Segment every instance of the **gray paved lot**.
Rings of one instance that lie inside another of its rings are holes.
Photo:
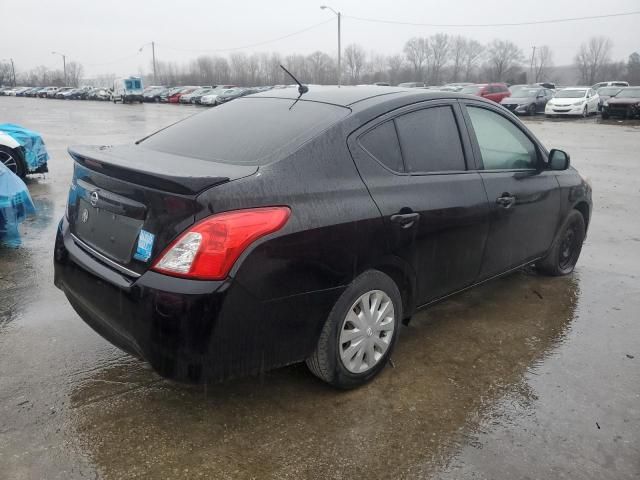
[[[458,296],[417,315],[404,330],[393,358],[396,368],[388,367],[376,381],[355,391],[339,392],[328,388],[299,365],[271,372],[265,375],[202,388],[187,387],[162,380],[141,363],[108,344],[83,323],[52,284],[52,244],[57,221],[63,214],[72,163],[65,150],[70,144],[130,142],[200,109],[170,105],[127,105],[1,97],[0,119],[41,131],[52,157],[49,176],[28,180],[39,214],[24,225],[24,246],[18,250],[0,249],[0,479],[130,478],[305,478],[582,479],[638,479],[640,470],[640,125],[589,120],[526,121],[547,146],[569,150],[574,165],[593,180],[595,209],[586,245],[575,273],[567,278],[547,278],[523,271]]]

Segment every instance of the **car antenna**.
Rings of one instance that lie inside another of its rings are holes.
[[[309,91],[309,90],[308,86],[304,85],[290,72],[282,65],[279,66],[284,70],[284,72],[287,74],[298,84],[298,89],[299,95],[293,103],[289,108],[290,111],[295,105],[301,97],[301,96]]]

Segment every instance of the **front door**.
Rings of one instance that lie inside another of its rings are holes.
[[[466,116],[476,155],[480,160],[480,174],[484,183],[491,210],[490,230],[480,276],[481,280],[501,273],[544,255],[552,243],[557,226],[556,220],[559,216],[560,202],[559,185],[553,171],[545,170],[541,148],[520,125],[492,107],[466,101]]]
[[[356,132],[349,139],[349,147],[358,169],[383,216],[388,247],[392,255],[399,257],[412,267],[416,276],[415,304],[423,304],[469,285],[475,281],[479,272],[488,229],[489,208],[481,177],[473,165],[467,169],[467,159],[472,160],[471,148],[466,134],[461,138],[460,132],[464,124],[457,102],[439,101],[414,105],[386,115]]]

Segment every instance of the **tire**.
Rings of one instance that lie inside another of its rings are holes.
[[[527,109],[527,114],[530,116],[535,116],[537,112],[537,109],[535,104],[531,104]]]
[[[609,114],[604,112],[601,114],[601,118],[604,120],[606,120],[610,118]]]
[[[585,106],[582,113],[582,118],[588,118],[589,115],[588,108],[585,104]]]
[[[24,161],[20,152],[15,149],[0,145],[0,161],[6,166],[15,174],[20,178],[24,178],[27,172]]]
[[[313,374],[335,387],[343,389],[355,388],[373,379],[385,366],[397,341],[401,321],[403,317],[401,295],[394,281],[382,272],[375,270],[368,270],[355,279],[340,296],[330,313],[321,332],[315,351],[305,362]],[[375,313],[386,315],[380,319],[372,318],[367,315],[360,317],[361,307],[365,303],[370,306],[369,301],[379,302]],[[393,310],[390,315],[389,302]]]
[[[581,213],[573,209],[566,219],[558,233],[547,256],[536,265],[537,269],[542,273],[553,276],[560,276],[572,273],[580,255],[586,231],[585,222]]]

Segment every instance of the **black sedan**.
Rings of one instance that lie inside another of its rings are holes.
[[[275,90],[241,98],[184,120],[131,145],[71,147],[69,151],[75,162],[66,214],[59,224],[54,252],[55,282],[81,317],[99,333],[121,348],[148,361],[161,375],[178,380],[204,383],[305,361],[313,373],[336,387],[350,388],[368,381],[384,368],[397,340],[400,323],[409,320],[415,311],[452,294],[530,264],[549,275],[571,274],[579,256],[592,211],[591,187],[569,164],[569,156],[561,150],[548,151],[523,124],[495,103],[455,93],[374,87],[316,87],[299,97],[295,88]]]
[[[512,92],[511,96],[501,100],[500,104],[509,110],[517,114],[533,115],[544,112],[546,104],[553,97],[554,91],[535,85],[533,86],[524,86],[512,87]]]

